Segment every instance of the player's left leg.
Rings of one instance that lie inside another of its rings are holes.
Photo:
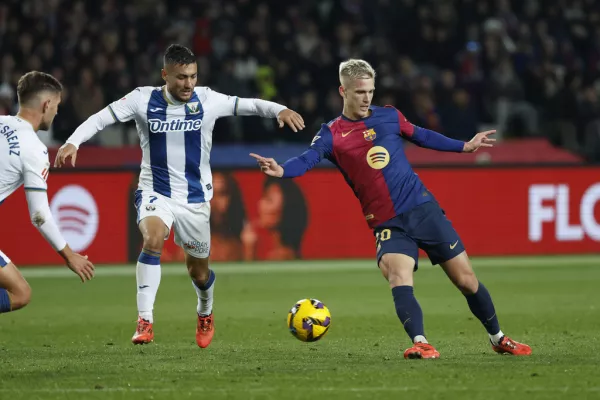
[[[453,283],[464,295],[471,311],[481,322],[487,331],[495,351],[517,355],[531,355],[531,350],[529,346],[515,342],[504,336],[500,328],[494,305],[490,295],[486,288],[476,277],[461,240],[451,223],[446,217],[444,212],[436,202],[429,202],[426,207],[424,218],[420,221],[417,239],[420,247],[426,251],[433,265],[440,264],[445,272]]]
[[[215,273],[209,267],[210,241],[210,204],[206,203],[181,205],[176,207],[175,216],[175,242],[184,249],[186,256],[186,265],[194,288],[198,297],[196,339],[197,345],[202,348],[206,348],[211,342],[214,335],[214,320],[212,311],[214,294]]]
[[[476,277],[468,257],[466,251],[462,251],[461,253],[446,261],[440,262],[441,267],[456,287],[462,292],[466,299],[470,309],[473,314],[482,324],[488,333],[494,351],[504,354],[523,355],[531,355],[531,350],[530,346],[514,341],[509,338],[501,331],[500,326],[492,299],[486,287]]]
[[[24,307],[30,302],[31,296],[31,288],[16,267],[6,255],[0,251],[0,313],[5,313],[17,310]]]

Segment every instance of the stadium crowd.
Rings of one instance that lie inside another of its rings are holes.
[[[467,139],[483,125],[496,127],[503,136],[548,136],[556,144],[598,159],[600,150],[600,2],[591,0],[305,0],[300,2],[236,0],[207,1],[139,0],[4,0],[0,5],[0,115],[16,110],[16,81],[27,70],[41,70],[53,74],[65,84],[64,98],[49,141],[61,144],[84,119],[137,86],[160,85],[161,54],[168,44],[175,42],[190,46],[198,57],[199,83],[228,94],[274,100],[302,113],[308,128],[301,134],[280,134],[272,121],[255,118],[226,119],[217,123],[214,139],[217,143],[250,143],[284,141],[308,142],[320,124],[339,115],[341,103],[338,93],[337,68],[341,60],[356,56],[370,61],[378,72],[375,104],[395,104],[413,123],[461,139]],[[123,134],[123,144],[131,143],[133,135]],[[103,144],[99,134],[95,144]]]

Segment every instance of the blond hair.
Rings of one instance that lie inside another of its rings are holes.
[[[339,69],[339,73],[340,83],[344,78],[359,79],[368,79],[370,78],[375,79],[376,73],[372,66],[366,61],[359,59],[350,59],[340,63]]]

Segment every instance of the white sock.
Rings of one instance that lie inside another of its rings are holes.
[[[151,256],[143,252],[140,255],[136,268],[137,294],[137,299],[138,315],[153,324],[153,308],[161,278],[161,269],[159,261],[160,256]]]
[[[489,337],[493,345],[498,345],[501,339],[504,335],[502,331],[500,330],[497,334],[493,335],[489,334]]]
[[[198,298],[197,311],[198,315],[203,316],[207,316],[212,313],[215,276],[214,272],[210,269],[210,274],[208,279],[206,283],[202,286],[198,286],[193,282],[193,286],[196,291]]]
[[[428,343],[427,339],[423,336],[422,335],[418,335],[414,337],[413,342],[414,343],[421,343],[428,344]]]

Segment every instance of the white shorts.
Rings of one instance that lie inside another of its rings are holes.
[[[137,210],[137,221],[138,223],[145,218],[151,216],[159,217],[170,230],[174,226],[174,238],[177,245],[183,248],[185,252],[194,257],[199,258],[208,258],[210,251],[210,202],[190,204],[179,202],[149,190],[137,190],[135,194],[135,203]],[[167,233],[165,240],[169,237]]]
[[[4,267],[10,263],[11,263],[11,261],[1,250],[0,253],[0,268]]]

